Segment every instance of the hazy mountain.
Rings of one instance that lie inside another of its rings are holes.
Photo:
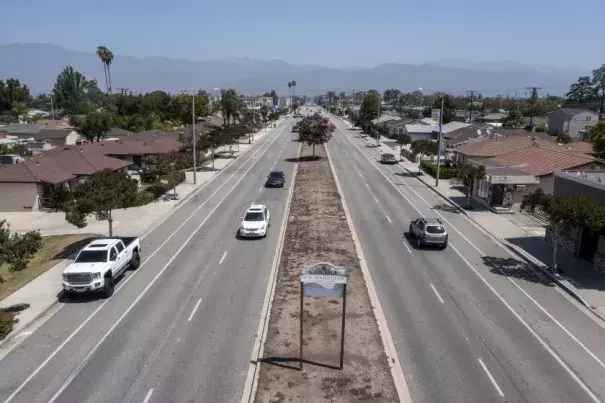
[[[497,72],[509,72],[514,71],[518,72],[529,71],[542,74],[570,74],[576,77],[583,75],[589,75],[591,71],[574,68],[561,68],[550,66],[535,64],[524,64],[508,61],[482,62],[476,62],[459,59],[442,59],[435,61],[428,62],[425,64],[447,67],[463,68],[464,69],[487,70]]]
[[[114,89],[127,88],[136,92],[143,92],[159,89],[175,93],[186,89],[199,88],[205,89],[231,87],[243,93],[260,93],[274,89],[279,93],[288,94],[287,82],[297,80],[296,94],[316,95],[331,90],[339,91],[398,88],[407,92],[421,87],[436,90],[459,92],[472,88],[486,95],[518,91],[522,95],[526,86],[535,85],[552,94],[561,94],[567,91],[570,84],[576,80],[579,74],[574,71],[541,68],[537,66],[524,66],[513,63],[484,64],[460,61],[443,61],[420,65],[387,63],[370,68],[354,67],[340,69],[309,65],[295,65],[280,60],[262,61],[246,58],[231,58],[206,61],[196,61],[158,57],[135,57],[116,55],[111,67]],[[69,64],[89,78],[95,78],[103,89],[104,81],[102,65],[94,53],[71,51],[54,45],[44,44],[11,44],[0,47],[0,79],[14,77],[29,85],[33,93],[50,92],[59,71]]]

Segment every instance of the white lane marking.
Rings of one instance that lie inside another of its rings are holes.
[[[153,393],[154,389],[150,389],[147,394],[144,400],[143,399],[143,403],[148,403],[150,400]]]
[[[512,307],[491,285],[474,267],[454,246],[450,244],[452,249],[482,281],[499,299],[507,308],[511,312],[545,349],[564,369],[589,396],[595,403],[600,403],[600,401],[592,391],[587,386],[550,346],[544,341],[538,333],[534,331]],[[345,136],[348,140],[369,161],[374,168],[378,170],[406,201],[422,216],[423,214],[418,208],[374,163],[361,149]],[[559,327],[583,348],[590,356],[594,358],[601,364],[600,360],[585,346],[557,321],[555,320]],[[444,217],[444,220],[476,249],[476,247],[450,223]],[[532,301],[545,312],[547,312],[534,299],[530,297]],[[524,294],[529,297],[529,295],[518,286],[514,281],[510,280],[514,284],[525,293]],[[480,251],[478,252],[483,256],[486,256]],[[443,218],[436,210],[434,213],[438,214]]]
[[[222,264],[225,259],[227,255],[228,251],[225,251],[221,258],[219,262],[219,265]]]
[[[393,223],[392,222],[388,215],[385,214],[385,216],[389,222],[389,223]]]
[[[410,254],[412,253],[411,250],[407,244],[407,243],[408,242],[404,241],[402,242],[405,247]]]
[[[369,189],[370,189],[369,185],[367,184],[369,183],[365,183],[365,186]]]
[[[261,186],[258,191],[259,194],[263,189],[263,186]]]
[[[533,303],[569,337],[583,350],[603,368],[605,369],[605,362],[596,355],[548,311],[525,290],[499,267],[497,267],[498,271],[512,284]],[[439,216],[471,246],[483,257],[487,257],[487,255],[483,252],[439,212],[433,210],[433,212]],[[406,182],[402,183],[432,210],[432,206],[410,186]],[[516,259],[518,256],[514,255],[511,251],[500,245],[496,243],[493,244],[499,247],[512,257]],[[396,187],[392,181],[375,165],[375,167],[392,185]],[[413,207],[422,215],[421,211],[412,204]],[[369,160],[362,150],[358,148],[361,153]],[[386,167],[390,172],[395,173],[390,167]],[[411,204],[409,199],[404,196],[405,199]],[[404,195],[398,190],[400,194]]]
[[[501,397],[505,396],[503,392],[490,372],[480,357],[478,360],[481,366],[496,390]]]
[[[374,196],[374,199],[376,202],[377,203],[380,205],[380,203],[378,199]]]
[[[201,297],[196,303],[188,319],[188,321],[189,323],[192,319],[202,301]]]
[[[93,353],[118,325],[126,315],[132,309],[163,273],[176,257],[216,210],[244,178],[247,173],[255,166],[259,159],[256,159],[235,184],[211,211],[208,215],[185,242],[177,251],[168,263],[152,280],[139,296],[135,300],[95,347],[84,360],[77,370],[78,373]],[[35,369],[3,403],[9,403],[73,338],[82,330],[111,299],[107,299],[77,328]],[[220,191],[237,172],[237,170],[197,208],[141,265],[141,267],[147,263],[165,244],[169,242],[180,229],[216,194]],[[114,294],[118,292],[140,271],[138,269],[135,273],[127,277],[120,287],[117,288]],[[263,155],[285,131],[285,130],[276,136],[262,153]],[[74,373],[55,396],[56,399],[77,373]],[[263,148],[259,147],[242,165],[251,160]],[[262,144],[267,144],[268,140]]]
[[[438,299],[443,305],[444,303],[444,301],[440,295],[437,290],[431,282],[430,285],[430,286]]]

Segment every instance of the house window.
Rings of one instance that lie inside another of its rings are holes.
[[[586,116],[586,120],[587,122],[591,121],[591,116]]]

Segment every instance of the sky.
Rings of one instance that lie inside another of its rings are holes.
[[[478,62],[508,61],[565,68],[572,67],[589,71],[605,63],[605,43],[602,39],[601,19],[605,12],[605,0],[576,0],[572,2],[560,0],[432,0],[428,1],[390,0],[359,1],[323,0],[286,1],[282,0],[241,0],[219,1],[197,0],[101,0],[20,0],[5,2],[2,8],[4,17],[0,26],[0,44],[37,42],[55,44],[71,50],[94,52],[98,45],[105,45],[115,54],[133,56],[160,56],[198,60],[209,60],[230,57],[247,57],[263,60],[279,59],[298,64],[309,64],[333,67],[366,67],[388,62],[416,64],[444,59],[460,59]]]

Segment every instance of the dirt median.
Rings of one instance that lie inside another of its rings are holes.
[[[324,147],[316,147],[317,160],[310,159],[312,152],[310,147],[302,145],[280,263],[256,394],[256,402],[351,402],[355,401],[394,402],[399,401],[367,290],[343,207]],[[299,345],[300,271],[302,266],[323,261],[348,268],[348,275],[344,367],[342,371],[327,366],[338,367],[339,363],[342,298],[316,297],[304,297],[304,370],[300,372],[298,359]]]

